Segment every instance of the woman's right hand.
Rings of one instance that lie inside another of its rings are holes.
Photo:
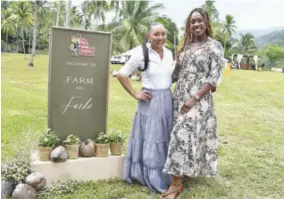
[[[134,97],[135,97],[135,99],[144,101],[149,102],[152,98],[151,94],[146,90],[143,90],[141,91],[137,93],[136,93]]]

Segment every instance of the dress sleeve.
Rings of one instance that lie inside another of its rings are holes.
[[[121,68],[118,72],[118,74],[123,75],[121,76],[126,76],[128,77],[130,75],[140,67],[142,63],[144,58],[143,59],[142,51],[141,49],[141,52],[137,51],[133,54],[130,58]]]
[[[222,71],[225,65],[224,52],[222,46],[219,42],[215,41],[217,42],[213,45],[212,52],[210,52],[210,63],[211,65],[209,74],[206,80],[206,83],[210,84],[215,87],[220,83]]]
[[[182,52],[179,57],[176,61],[176,62],[173,74],[172,75],[172,82],[176,82],[178,79],[180,74],[181,68],[181,62],[183,58],[184,54],[184,52]]]

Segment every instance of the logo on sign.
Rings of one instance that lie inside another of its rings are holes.
[[[89,47],[88,40],[85,38],[81,37],[80,33],[79,35],[78,33],[77,36],[71,36],[71,43],[70,47],[69,47],[71,51],[71,55],[74,56],[95,56],[95,47]]]

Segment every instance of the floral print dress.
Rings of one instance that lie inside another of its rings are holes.
[[[173,111],[174,111],[173,126],[167,159],[164,168],[163,172],[177,176],[206,176],[208,177],[215,176],[217,172],[217,148],[218,142],[217,131],[217,123],[212,94],[210,92],[203,96],[200,100],[189,112],[184,115],[180,115],[180,110],[185,101],[194,96],[202,87],[206,82],[216,87],[221,77],[221,73],[224,66],[224,52],[220,43],[209,37],[207,39],[198,50],[194,50],[188,47],[177,62],[173,77],[177,82],[173,95],[174,102]]]

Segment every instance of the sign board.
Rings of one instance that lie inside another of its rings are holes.
[[[79,29],[71,29],[55,27],[51,27],[50,35],[49,60],[48,95],[48,127],[55,131],[62,141],[70,134],[74,134],[80,137],[82,141],[88,138],[92,139],[96,137],[99,132],[106,132],[107,120],[108,98],[109,76],[110,55],[111,51],[111,34],[102,32],[81,30]]]

